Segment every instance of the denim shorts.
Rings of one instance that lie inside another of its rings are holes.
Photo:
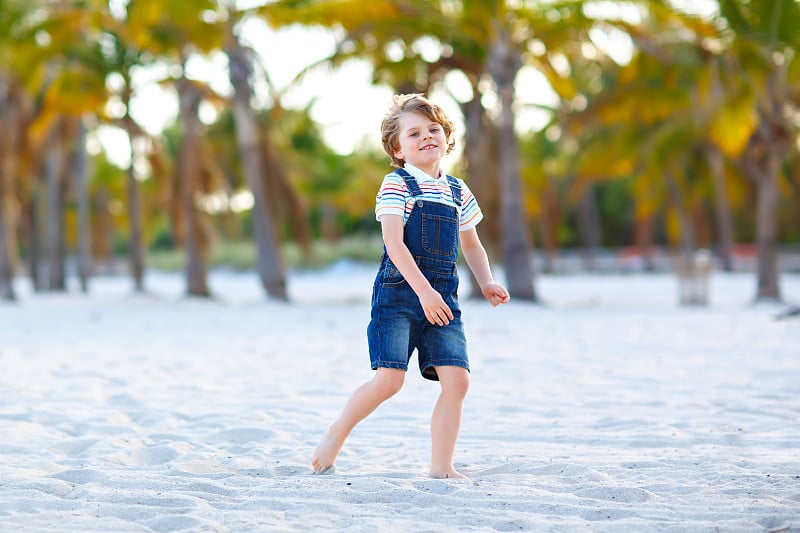
[[[455,316],[447,325],[441,326],[429,323],[416,294],[391,262],[385,262],[379,271],[373,287],[371,320],[368,329],[368,341],[372,369],[383,368],[395,368],[407,371],[410,358],[416,348],[420,372],[424,378],[438,381],[434,366],[457,366],[469,370],[466,342],[457,297],[458,277],[453,266],[444,261],[421,260],[420,269],[436,291],[441,294]]]

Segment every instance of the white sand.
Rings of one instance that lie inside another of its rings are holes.
[[[254,275],[212,274],[211,286],[222,297],[217,303],[184,299],[180,277],[149,275],[150,296],[132,296],[127,278],[96,279],[90,295],[31,295],[24,279],[18,282],[21,303],[0,307],[0,531],[268,531],[318,529],[437,531],[545,530],[632,531],[800,531],[800,318],[774,320],[780,306],[749,306],[755,283],[753,274],[714,275],[710,308],[679,308],[675,281],[669,275],[542,277],[537,284],[548,308],[513,303],[498,309],[467,300],[463,306],[474,372],[455,463],[472,481],[428,480],[428,420],[438,387],[410,371],[404,390],[356,429],[339,457],[335,476],[311,476],[308,462],[318,439],[355,386],[370,377],[365,335],[373,267],[342,267],[322,273],[294,275],[291,287],[294,305],[265,302]],[[800,303],[800,275],[783,275],[782,288],[788,301]]]

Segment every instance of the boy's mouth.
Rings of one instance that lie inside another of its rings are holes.
[[[433,149],[437,147],[437,145],[433,144],[427,144],[420,149],[423,150],[429,150]]]

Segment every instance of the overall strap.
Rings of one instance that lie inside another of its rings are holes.
[[[409,189],[412,196],[418,196],[422,195],[422,191],[417,182],[415,178],[403,168],[398,168],[395,172],[403,179]]]
[[[462,206],[461,187],[457,179],[450,175],[446,175],[449,184],[451,189],[454,203],[458,206]]]

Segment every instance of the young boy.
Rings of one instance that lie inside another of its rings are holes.
[[[386,176],[377,196],[376,215],[381,224],[385,250],[373,289],[371,319],[368,329],[369,351],[374,378],[356,389],[337,420],[330,426],[312,456],[313,473],[332,473],[335,460],[352,429],[382,403],[401,389],[412,353],[417,349],[419,366],[423,377],[441,382],[441,393],[432,413],[431,426],[432,446],[430,476],[437,478],[464,478],[453,466],[453,456],[460,427],[463,402],[469,386],[469,364],[457,297],[458,280],[456,269],[459,239],[463,254],[485,297],[494,306],[510,301],[508,291],[493,279],[487,256],[475,229],[483,215],[464,181],[441,173],[440,162],[454,148],[453,125],[440,108],[419,94],[395,96],[393,105],[381,124],[383,146],[397,170]]]

